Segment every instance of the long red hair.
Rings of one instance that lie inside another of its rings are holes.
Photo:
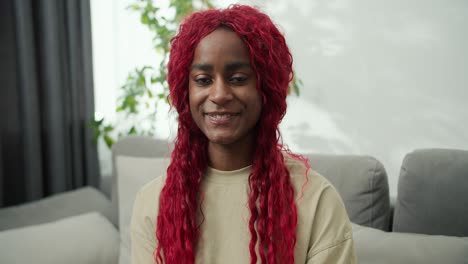
[[[194,122],[189,109],[188,80],[189,72],[195,49],[200,40],[218,28],[222,27],[231,29],[243,40],[249,50],[251,63],[257,78],[257,88],[263,99],[262,112],[256,128],[257,135],[249,181],[249,188],[248,206],[250,210],[249,228],[251,235],[249,249],[252,263],[257,263],[257,248],[262,263],[294,263],[294,249],[296,241],[297,214],[293,188],[291,184],[289,172],[286,167],[282,152],[287,151],[280,142],[280,134],[278,126],[286,111],[286,99],[288,87],[293,75],[292,68],[292,57],[283,36],[268,16],[249,6],[233,5],[226,9],[205,11],[194,13],[183,21],[176,36],[171,41],[171,50],[168,67],[168,78],[171,105],[179,112],[178,132],[167,173],[167,177],[160,196],[156,233],[158,245],[154,253],[155,260],[159,263],[175,264],[186,263],[195,263],[195,255],[202,219],[197,219],[197,210],[200,210],[200,188],[203,174],[208,165],[207,147],[208,143],[207,139]],[[294,157],[307,163],[305,159],[288,151]]]

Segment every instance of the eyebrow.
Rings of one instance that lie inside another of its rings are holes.
[[[231,62],[233,63],[229,63],[224,67],[226,71],[232,71],[244,68],[250,68],[250,63],[244,62]]]
[[[224,69],[227,71],[232,71],[243,68],[250,68],[250,63],[244,62],[238,61],[240,62],[235,62],[229,63],[224,66]],[[200,70],[205,71],[209,71],[213,70],[214,66],[211,64],[201,63],[199,64],[192,64],[191,66],[191,70],[197,69]]]
[[[191,70],[198,69],[198,70],[207,71],[211,71],[213,69],[213,65],[209,64],[205,64],[201,63],[203,64],[192,64],[191,66]]]

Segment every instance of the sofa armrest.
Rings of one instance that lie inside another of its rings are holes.
[[[109,200],[99,191],[91,187],[85,187],[79,189],[58,194],[36,201],[20,205],[0,209],[0,231],[15,228],[46,223],[64,218],[81,214],[93,211],[99,212],[112,221],[111,205]]]

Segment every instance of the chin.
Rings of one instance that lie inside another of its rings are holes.
[[[214,140],[209,139],[209,143],[220,145],[230,145],[234,143],[234,141],[233,140],[225,139],[212,139]]]
[[[213,144],[225,145],[229,145],[235,143],[236,140],[232,137],[226,136],[211,136],[213,137],[208,137],[209,142]]]

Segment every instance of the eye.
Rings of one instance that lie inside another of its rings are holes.
[[[201,77],[196,77],[195,79],[195,83],[199,86],[207,86],[211,84],[212,82],[213,81],[209,78],[205,76],[199,76]]]
[[[246,83],[248,79],[248,77],[243,75],[236,75],[232,76],[229,80],[229,84],[230,83],[234,85],[242,85]]]

